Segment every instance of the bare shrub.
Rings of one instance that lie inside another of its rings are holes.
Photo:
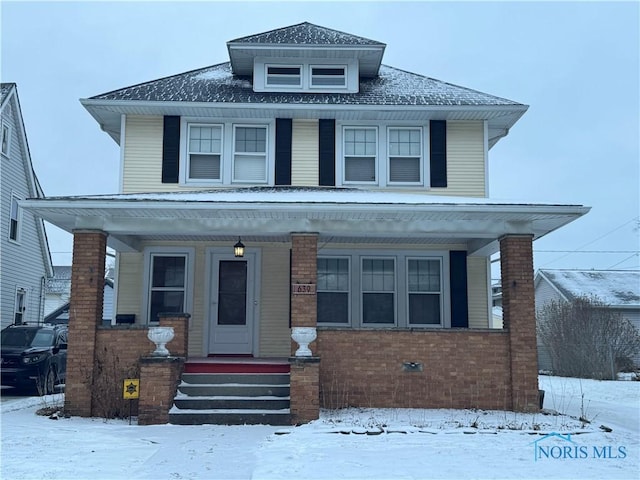
[[[547,348],[551,357],[553,371],[556,375],[585,378],[604,379],[615,379],[617,371],[628,367],[631,358],[640,351],[640,332],[617,312],[613,311],[596,297],[580,297],[570,302],[549,302],[537,313],[537,333],[541,341]]]
[[[139,369],[138,365],[123,365],[117,355],[105,348],[95,353],[96,357],[94,365],[91,388],[93,393],[93,403],[94,413],[105,419],[122,418],[127,418],[129,414],[129,400],[125,400],[122,393],[124,380],[128,378],[139,378]]]

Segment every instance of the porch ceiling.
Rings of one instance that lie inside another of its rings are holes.
[[[160,193],[31,199],[21,202],[21,206],[71,234],[76,229],[97,229],[109,233],[108,245],[117,250],[139,250],[145,242],[154,240],[193,241],[233,240],[240,234],[244,241],[266,241],[289,242],[291,232],[314,232],[319,234],[321,242],[342,243],[439,244],[464,244],[471,255],[488,255],[498,251],[498,239],[505,234],[531,234],[537,239],[587,213],[590,208],[579,205],[562,205],[531,203],[510,203],[481,198],[469,198],[332,188],[265,187],[177,193]]]

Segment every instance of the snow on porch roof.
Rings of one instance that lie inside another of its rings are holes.
[[[80,229],[97,229],[107,232],[111,243],[119,242],[133,249],[139,248],[142,241],[163,240],[185,241],[196,238],[212,240],[227,235],[252,235],[257,239],[275,237],[286,240],[291,232],[315,232],[322,238],[346,242],[376,239],[381,242],[433,243],[446,241],[466,244],[469,251],[477,255],[490,255],[498,250],[498,239],[505,234],[524,234],[539,238],[586,214],[590,208],[578,205],[557,205],[549,203],[508,202],[483,198],[455,197],[329,187],[250,187],[243,188],[182,192],[99,195],[24,200],[19,205],[68,232]]]

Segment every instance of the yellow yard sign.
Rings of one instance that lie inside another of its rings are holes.
[[[124,379],[123,398],[126,399],[139,399],[139,393],[140,379]]]

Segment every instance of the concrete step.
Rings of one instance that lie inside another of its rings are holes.
[[[175,397],[174,403],[175,407],[182,410],[213,410],[228,409],[251,410],[279,410],[288,409],[290,405],[290,397],[274,396],[244,397],[228,396],[222,396],[212,397],[206,396],[202,397],[194,396]]]
[[[290,393],[289,385],[269,384],[242,384],[238,383],[230,384],[190,384],[182,382],[178,387],[178,393],[189,396],[204,396],[208,397],[225,396],[251,397],[260,396],[273,396],[288,397]]]
[[[290,425],[290,414],[289,409],[276,410],[266,411],[268,410],[238,409],[214,409],[201,411],[197,411],[185,409],[176,409],[174,406],[169,413],[169,420],[171,424],[182,425],[202,425],[206,424],[225,425]]]

